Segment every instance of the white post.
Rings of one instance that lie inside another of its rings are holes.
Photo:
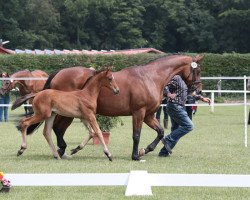
[[[247,82],[246,75],[244,75],[244,117],[245,133],[245,147],[249,146],[248,145],[248,141],[247,128],[247,87],[246,89],[247,85]]]
[[[214,92],[211,92],[211,112],[214,113]]]
[[[152,190],[151,188],[150,179],[149,175],[147,171],[131,171],[129,177],[125,194],[125,196],[141,196],[141,195],[145,196],[152,195]]]

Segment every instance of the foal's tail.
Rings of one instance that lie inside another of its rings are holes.
[[[31,93],[29,94],[28,94],[19,98],[15,99],[17,100],[12,104],[11,110],[14,110],[19,107],[29,99],[35,97],[36,94],[32,93]]]

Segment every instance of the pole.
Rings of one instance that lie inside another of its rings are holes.
[[[211,92],[211,112],[214,113],[214,92]]]
[[[247,128],[247,90],[246,85],[247,87],[246,79],[247,81],[246,76],[245,74],[244,77],[244,117],[245,133],[245,147],[249,146],[248,145],[248,141]]]

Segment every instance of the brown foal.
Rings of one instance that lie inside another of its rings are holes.
[[[47,141],[52,151],[55,158],[60,160],[60,157],[56,149],[51,137],[51,131],[56,114],[63,116],[76,118],[80,118],[89,131],[89,136],[76,148],[72,150],[72,154],[73,154],[82,149],[93,136],[93,134],[97,134],[100,141],[103,146],[104,152],[111,162],[112,160],[112,156],[107,147],[105,143],[103,138],[102,133],[96,120],[96,116],[97,100],[101,87],[106,87],[112,90],[114,94],[119,94],[119,89],[115,81],[111,69],[104,70],[99,71],[87,81],[86,85],[83,90],[67,92],[56,90],[50,89],[42,91],[36,94],[34,99],[32,105],[34,111],[34,115],[28,118],[24,118],[20,121],[19,128],[22,133],[22,144],[20,149],[17,155],[21,155],[27,147],[27,129],[30,125],[45,121],[45,125],[44,127],[43,134]]]

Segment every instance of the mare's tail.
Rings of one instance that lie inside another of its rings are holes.
[[[59,71],[57,71],[55,72],[50,75],[49,76],[43,88],[43,90],[48,89],[52,88],[51,87],[50,85],[52,80],[57,74]]]
[[[27,135],[30,135],[31,134],[41,126],[43,122],[39,122],[39,123],[34,124],[28,127],[27,130]],[[48,89],[50,89],[50,85],[52,80],[59,71],[56,72],[51,74],[48,78],[43,88],[43,90]],[[20,100],[17,102],[18,99],[17,99],[12,106],[12,110],[13,110],[23,104],[25,102],[22,100]],[[23,99],[21,98],[23,97],[19,98],[19,99]]]

